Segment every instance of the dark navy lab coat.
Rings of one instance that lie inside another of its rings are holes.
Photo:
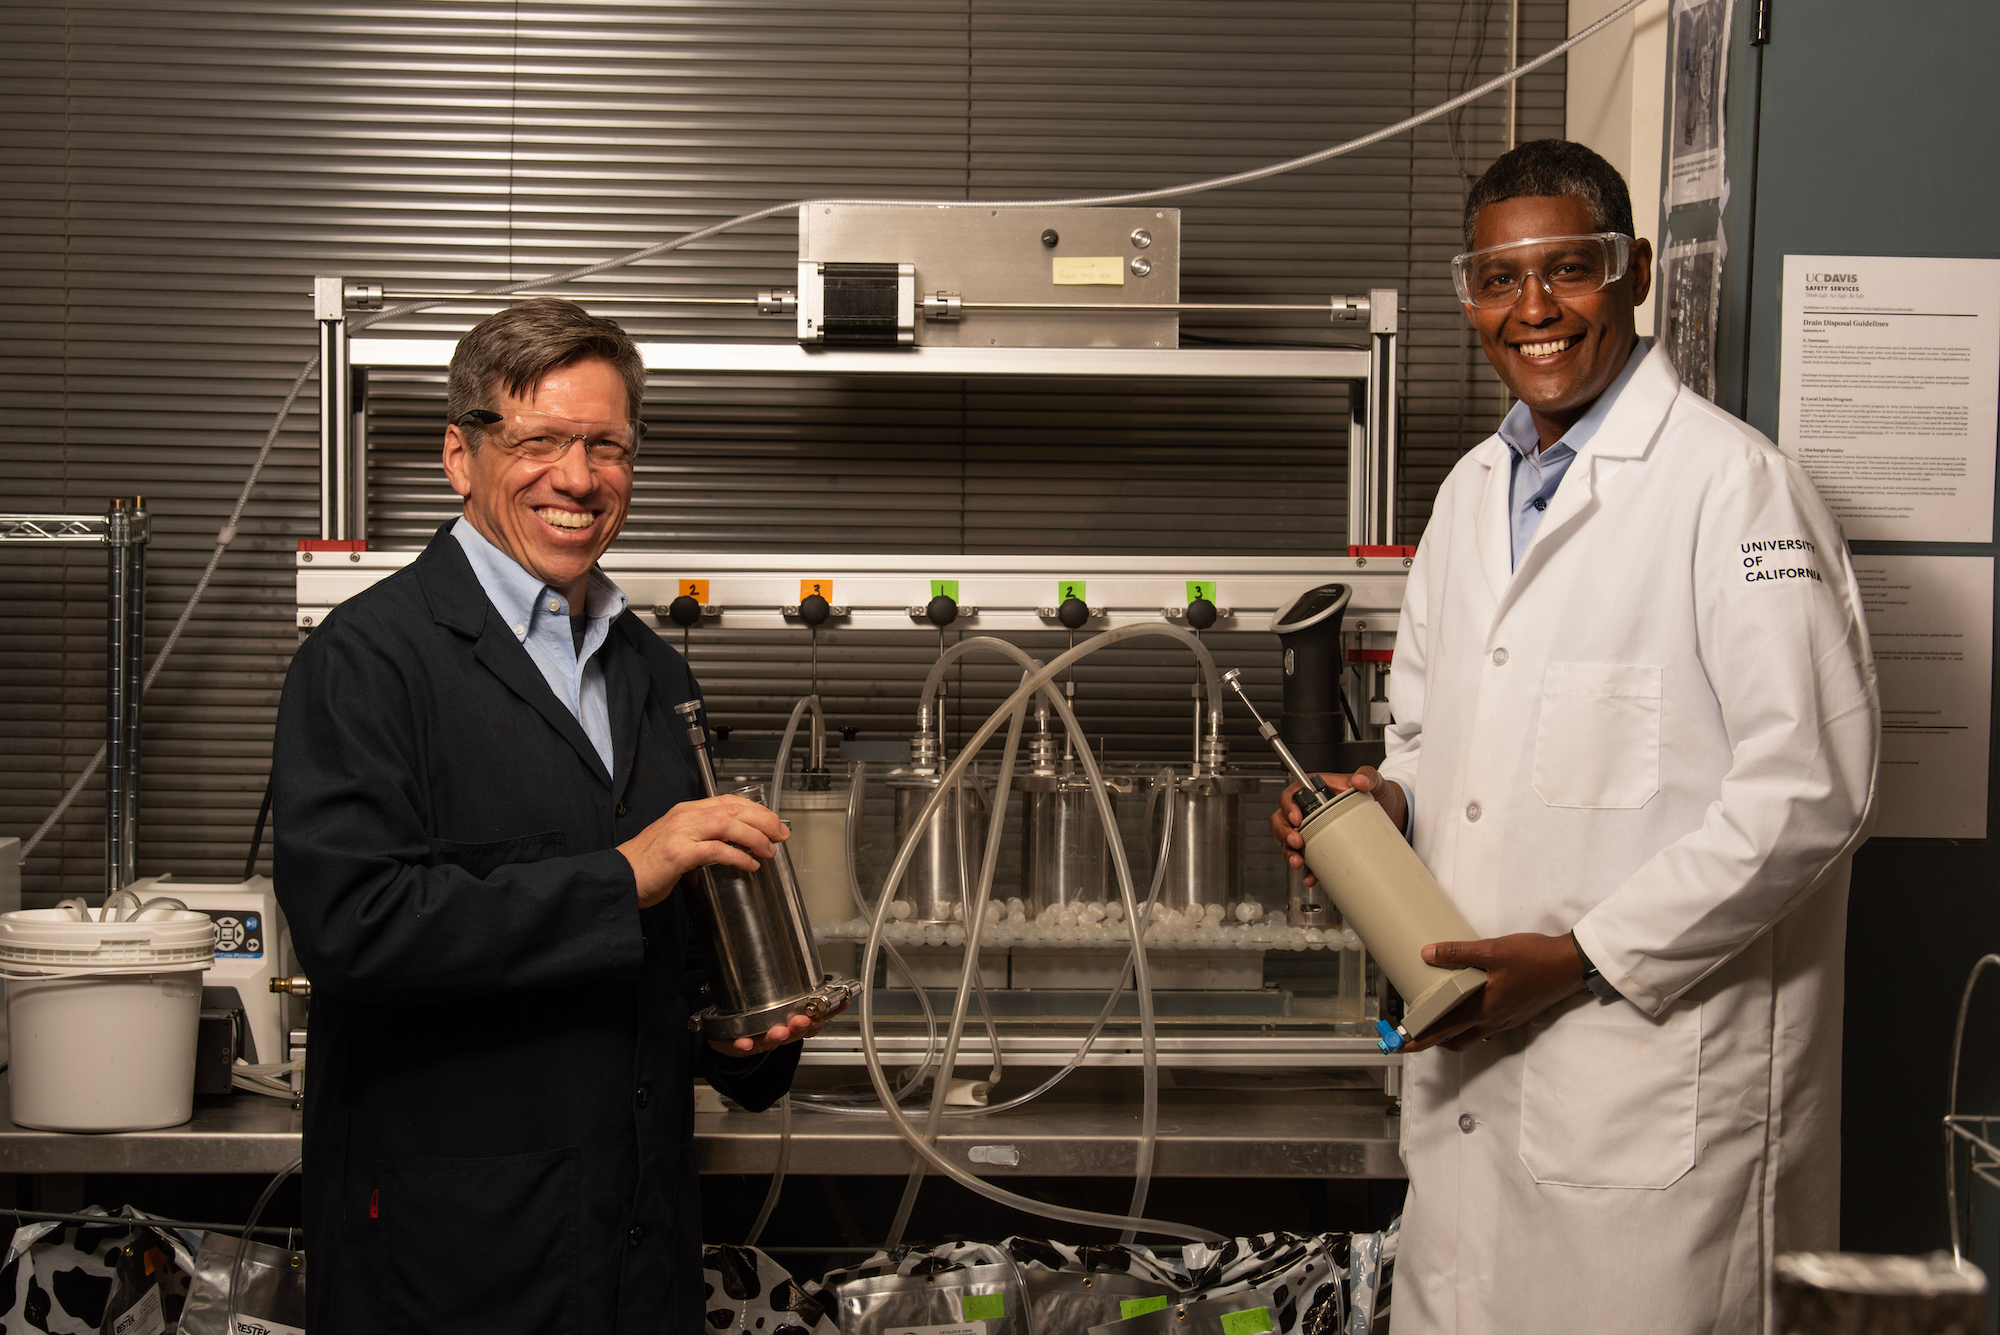
[[[701,960],[678,891],[642,914],[632,871],[615,846],[700,789],[676,704],[698,693],[687,663],[628,610],[601,647],[617,769],[609,776],[584,732],[492,606],[447,525],[410,566],[341,605],[297,652],[283,691],[274,750],[277,892],[313,988],[303,1165],[313,1335],[602,1332],[692,1335],[703,1328],[699,1198],[691,1131],[693,1074],[700,1073],[752,1109],[769,1105],[790,1085],[797,1045],[754,1059],[721,1058],[688,1031]]]

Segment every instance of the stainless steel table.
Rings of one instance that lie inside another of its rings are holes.
[[[1163,1177],[1402,1177],[1396,1153],[1397,1121],[1385,1099],[1352,1091],[1201,1091],[1167,1091],[1162,1100],[1155,1173]],[[178,1174],[232,1173],[270,1175],[299,1153],[301,1115],[289,1101],[241,1092],[225,1101],[204,1102],[187,1125],[155,1131],[96,1135],[53,1133],[21,1128],[0,1108],[0,1172],[24,1174],[145,1173]],[[987,1176],[1125,1176],[1134,1170],[1139,1130],[1137,1103],[1051,1096],[1025,1108],[978,1119],[946,1119],[940,1141],[943,1151]],[[798,1112],[794,1113],[790,1172],[833,1175],[904,1174],[913,1158],[883,1119]],[[700,1169],[706,1173],[768,1173],[776,1162],[780,1116],[775,1110],[758,1115],[735,1111],[697,1113],[695,1131]]]

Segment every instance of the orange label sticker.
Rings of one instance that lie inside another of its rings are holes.
[[[683,579],[678,582],[678,595],[690,597],[703,604],[709,603],[709,581],[702,579]]]
[[[800,600],[816,595],[831,603],[833,595],[833,582],[829,579],[802,579],[800,585]]]

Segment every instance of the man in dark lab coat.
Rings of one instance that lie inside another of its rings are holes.
[[[676,705],[699,695],[687,663],[638,619],[597,564],[629,510],[644,371],[637,349],[619,327],[566,302],[537,298],[485,320],[461,341],[451,365],[444,467],[466,507],[410,566],[341,605],[298,651],[283,691],[274,749],[277,889],[314,990],[304,1137],[304,1191],[313,1335],[701,1331],[700,1201],[690,1128],[695,1074],[757,1110],[788,1089],[807,1020],[729,1045],[700,1042],[687,1027],[701,956],[675,885],[707,863],[753,868],[786,833],[773,813],[738,796],[704,800]]]

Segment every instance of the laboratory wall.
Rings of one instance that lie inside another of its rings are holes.
[[[1061,196],[1178,183],[1299,155],[1395,121],[1500,71],[1511,7],[1454,0],[1175,0],[1144,6],[1086,0],[849,0],[515,6],[399,0],[352,9],[299,0],[193,0],[146,4],[12,3],[0,71],[0,450],[6,511],[101,512],[108,496],[144,493],[153,516],[148,647],[159,650],[288,389],[313,348],[309,279],[331,273],[408,288],[472,287],[592,262],[789,198],[862,193],[934,198]],[[686,550],[1222,553],[1343,551],[1346,392],[1340,388],[928,383],[882,375],[848,383],[660,378],[648,398],[656,442],[642,466],[629,543]],[[1510,141],[1503,96],[1318,169],[1184,202],[1184,299],[1306,302],[1387,285],[1404,291],[1402,540],[1414,541],[1439,479],[1506,406],[1451,300],[1447,271],[1465,187]],[[291,650],[294,542],[317,535],[316,383],[307,380],[200,612],[147,698],[139,871],[239,872],[267,771],[271,720]],[[103,557],[95,549],[0,551],[0,832],[30,834],[82,770],[102,738]],[[453,509],[436,469],[440,376],[371,378],[370,531],[378,547],[417,546]],[[629,281],[688,295],[738,297],[791,283],[795,224],[780,216],[646,266]],[[715,641],[697,648],[696,668],[744,727],[764,727],[804,686],[804,650]],[[101,800],[95,779],[24,869],[30,904],[101,885]],[[825,649],[862,683],[828,706],[874,737],[908,725],[880,702],[934,649],[831,639]],[[642,336],[728,341],[786,336],[734,308],[597,305]],[[1351,342],[1320,316],[1187,319],[1182,344]],[[1152,746],[1154,717],[1183,717],[1186,680],[1135,673],[1109,723],[1114,753]],[[1559,60],[1521,85],[1512,138],[1561,133],[1565,66]],[[1563,4],[1518,4],[1520,49],[1544,50],[1566,31]],[[404,322],[409,331],[460,332],[480,313],[463,307]]]
[[[1780,435],[1781,278],[1786,254],[2000,258],[2000,183],[1990,166],[2000,159],[2000,108],[1991,95],[1991,58],[2000,47],[2000,10],[1980,0],[1891,5],[1848,0],[1770,4],[1768,44],[1751,45],[1756,5],[1736,0],[1728,82],[1726,150],[1733,190],[1720,219],[1728,247],[1717,353],[1718,400],[1775,439]],[[1951,1031],[1968,971],[1980,954],[2000,949],[2000,856],[1991,837],[1965,840],[1875,838],[1856,859],[1849,918],[1844,1100],[1843,1246],[1861,1251],[1914,1252],[1948,1243],[1943,1138]],[[2000,987],[1975,1000],[1962,1109],[2000,1113]],[[1993,544],[1854,542],[1857,555],[1924,554],[1993,558]],[[1988,1267],[2000,1256],[2000,1219],[1989,1213],[1974,1222]],[[1715,216],[1681,210],[1672,219],[1680,236],[1713,235]],[[1987,830],[1998,829],[1990,785],[1986,788]],[[1886,766],[1878,782],[1894,785],[1900,773]]]

